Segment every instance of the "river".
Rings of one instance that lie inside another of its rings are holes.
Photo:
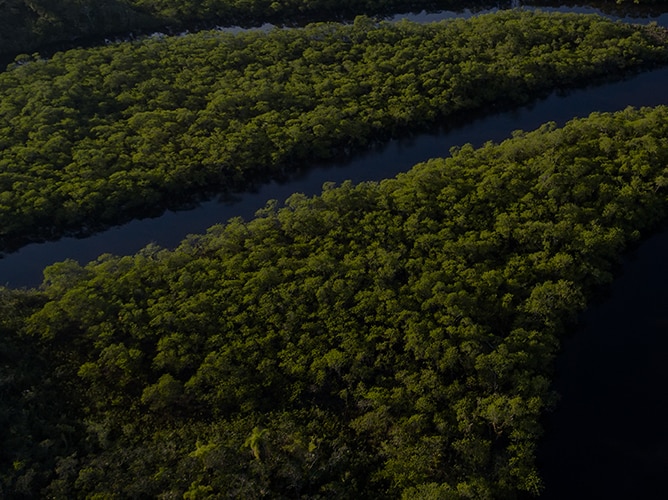
[[[591,307],[581,317],[580,326],[565,340],[563,352],[558,360],[555,387],[563,395],[558,409],[546,419],[546,437],[540,446],[539,463],[545,476],[547,488],[544,499],[575,498],[664,498],[663,474],[668,470],[668,432],[661,409],[668,404],[668,373],[663,367],[663,353],[668,350],[668,303],[668,229],[646,241],[627,257],[620,275],[610,289],[609,296]],[[549,120],[561,125],[569,119],[596,111],[614,111],[629,106],[653,106],[668,103],[668,67],[632,76],[619,82],[552,95],[515,110],[499,113],[448,128],[443,124],[431,132],[400,140],[394,140],[345,162],[316,165],[283,183],[271,182],[262,185],[254,192],[206,202],[189,211],[167,212],[157,218],[138,220],[83,239],[66,238],[56,241],[29,245],[0,259],[0,283],[13,287],[35,287],[41,282],[43,267],[70,257],[84,263],[106,252],[122,255],[131,254],[152,242],[164,247],[175,247],[187,234],[204,232],[210,226],[236,216],[248,219],[270,199],[284,200],[293,193],[319,194],[324,182],[376,181],[393,176],[426,159],[448,155],[451,147],[468,143],[478,146],[489,140],[502,141],[516,129],[530,130]],[[471,11],[456,13],[420,13],[400,16],[423,22],[457,16],[471,16]],[[632,22],[655,22],[668,27],[668,14],[656,17],[623,18]],[[579,12],[599,12],[587,6],[569,9]]]
[[[668,67],[635,75],[619,82],[562,93],[554,93],[548,97],[511,111],[490,115],[450,129],[443,124],[430,133],[421,134],[407,139],[393,140],[373,150],[357,155],[350,162],[316,165],[284,182],[270,182],[259,186],[255,192],[239,194],[231,199],[216,199],[199,204],[195,209],[184,211],[168,211],[158,217],[137,220],[85,238],[68,237],[56,241],[30,244],[0,259],[0,284],[16,288],[37,286],[42,282],[42,270],[50,264],[70,258],[85,263],[95,259],[102,253],[131,255],[151,242],[169,248],[176,246],[187,234],[201,233],[211,226],[237,216],[249,219],[271,199],[284,200],[296,191],[313,196],[320,193],[323,183],[332,181],[338,183],[348,179],[355,182],[376,181],[394,176],[429,158],[448,156],[451,147],[468,143],[478,146],[489,140],[500,142],[509,137],[514,130],[532,130],[548,120],[561,125],[575,116],[583,117],[595,111],[614,111],[628,106],[653,106],[668,103]]]

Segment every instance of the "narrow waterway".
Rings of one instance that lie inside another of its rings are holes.
[[[70,237],[53,242],[31,244],[0,259],[0,284],[12,287],[33,287],[41,284],[43,267],[68,258],[84,263],[96,259],[101,253],[132,254],[150,243],[170,248],[175,246],[188,234],[201,233],[211,226],[237,216],[249,219],[270,199],[284,200],[296,191],[310,195],[319,194],[324,182],[340,183],[348,179],[355,182],[376,181],[394,176],[429,158],[447,156],[451,147],[468,143],[478,146],[489,140],[497,142],[509,137],[514,130],[532,130],[548,120],[561,124],[576,116],[585,116],[595,111],[614,111],[628,106],[653,106],[668,103],[668,67],[643,73],[619,82],[572,91],[562,96],[558,92],[528,106],[478,119],[449,130],[444,125],[431,133],[421,134],[408,139],[395,140],[344,163],[315,166],[284,183],[272,182],[259,186],[256,192],[240,194],[232,199],[208,201],[189,211],[166,212],[158,218],[136,220],[83,239]]]

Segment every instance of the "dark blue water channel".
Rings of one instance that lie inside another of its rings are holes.
[[[668,472],[668,428],[666,416],[668,405],[668,257],[668,228],[664,228],[626,256],[622,269],[605,296],[592,305],[579,319],[579,326],[564,340],[556,368],[555,387],[562,399],[554,412],[547,417],[545,438],[541,444],[539,462],[547,487],[543,497],[549,500],[574,499],[666,499],[668,495],[665,478]]]
[[[539,462],[547,484],[544,499],[668,499],[663,479],[668,470],[668,428],[663,408],[668,408],[668,364],[664,361],[668,348],[668,235],[667,228],[644,242],[628,255],[618,277],[606,295],[580,317],[580,326],[563,342],[563,351],[557,363],[556,389],[562,396],[559,406],[546,420],[546,437],[540,447]],[[314,166],[284,183],[272,182],[259,186],[256,192],[241,194],[232,199],[211,200],[189,211],[167,212],[158,218],[139,220],[84,239],[65,238],[58,241],[29,245],[17,252],[0,259],[0,284],[16,287],[33,287],[41,283],[43,267],[70,257],[84,264],[103,253],[132,254],[151,242],[166,247],[175,247],[187,234],[204,232],[210,226],[238,216],[248,219],[270,199],[284,200],[293,193],[319,194],[324,182],[376,181],[393,176],[428,158],[447,156],[451,147],[468,143],[478,146],[487,141],[501,142],[517,129],[530,130],[549,120],[561,125],[570,119],[597,111],[614,111],[629,106],[668,105],[668,67],[640,74],[619,82],[564,93],[555,93],[528,106],[455,125],[445,123],[431,131],[406,139],[394,140],[343,163]],[[468,17],[472,12],[432,14],[423,12],[404,17],[423,22],[457,16]],[[623,20],[635,22],[657,21],[668,26],[668,14],[658,16]],[[569,9],[578,12],[597,12],[588,6]]]
[[[614,111],[628,106],[651,106],[668,103],[668,68],[640,74],[620,82],[570,92],[564,96],[555,93],[540,101],[513,111],[496,114],[447,130],[445,122],[439,129],[407,139],[394,140],[374,150],[365,152],[344,163],[315,166],[284,183],[272,182],[259,186],[255,192],[241,194],[231,200],[211,200],[190,211],[166,212],[158,218],[138,220],[83,239],[70,237],[53,242],[31,244],[0,259],[0,284],[12,287],[33,287],[41,283],[43,268],[51,264],[69,258],[85,263],[95,259],[102,253],[132,254],[152,242],[164,247],[174,247],[188,234],[204,232],[208,227],[238,215],[249,220],[270,198],[283,201],[293,193],[299,192],[311,195],[319,194],[324,182],[363,181],[377,181],[394,176],[429,158],[448,156],[451,147],[468,143],[478,146],[489,140],[502,141],[516,129],[532,130],[548,120],[561,124],[576,116],[585,116],[594,111]]]
[[[258,187],[255,192],[242,194],[231,200],[214,200],[204,203],[189,211],[167,212],[156,218],[136,220],[129,223],[86,238],[64,238],[54,242],[34,243],[0,259],[0,285],[12,287],[34,287],[41,283],[43,269],[47,266],[66,259],[74,259],[84,264],[104,253],[131,255],[151,242],[169,248],[174,247],[188,234],[201,233],[211,226],[237,216],[249,219],[270,199],[284,200],[293,193],[298,192],[313,195],[320,193],[323,183],[332,181],[338,183],[351,178],[354,182],[377,181],[407,170],[417,163],[435,157],[447,156],[451,147],[468,143],[478,146],[489,140],[500,141],[510,136],[514,129],[532,130],[548,120],[561,124],[576,116],[585,116],[594,111],[614,111],[628,106],[651,106],[667,103],[668,73],[664,69],[643,74],[625,81],[571,92],[567,95],[554,94],[540,101],[513,111],[494,115],[455,126],[445,123],[438,126],[431,133],[421,134],[409,139],[395,140],[340,164],[317,165],[284,183],[272,182]],[[393,16],[392,21],[404,18],[418,22],[428,22],[457,17],[469,17],[476,14],[498,10],[498,8],[476,10],[409,13]],[[668,13],[662,14],[653,13],[638,17],[616,18],[626,22],[648,23],[653,21],[668,27]],[[581,13],[596,13],[613,17],[594,8],[593,7],[537,7],[543,10],[571,11]],[[238,31],[242,28],[227,28],[232,31]],[[533,9],[529,4],[522,8]],[[266,25],[257,29],[269,29]]]

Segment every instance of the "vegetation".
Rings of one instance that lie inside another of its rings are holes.
[[[54,45],[99,42],[106,37],[112,38],[118,34],[147,34],[158,29],[172,33],[182,29],[221,26],[257,26],[269,22],[280,25],[295,25],[317,20],[342,21],[363,14],[374,16],[392,15],[398,12],[504,8],[511,8],[511,1],[492,2],[481,0],[294,0],[284,1],[262,0],[0,0],[0,61],[17,54],[38,51],[52,52]],[[665,0],[599,0],[590,2],[603,11],[645,16],[646,10],[665,4]],[[552,0],[533,0],[530,5],[560,6],[567,2],[556,2]]]
[[[627,25],[589,16],[512,11],[421,26],[406,22],[391,24],[358,17],[353,25],[315,24],[303,29],[286,29],[233,35],[210,31],[182,37],[162,37],[105,47],[56,53],[51,60],[20,58],[0,79],[0,249],[7,250],[30,239],[58,237],[68,231],[87,231],[193,198],[194,194],[220,189],[245,188],[258,178],[283,175],[305,162],[343,154],[394,133],[414,129],[464,112],[523,102],[553,87],[573,85],[638,69],[668,59],[665,31],[659,28]]]
[[[598,285],[608,283],[621,249],[665,216],[668,179],[668,107],[592,115],[557,129],[553,124],[477,150],[465,145],[447,159],[435,159],[393,179],[357,185],[326,186],[320,197],[291,196],[281,209],[273,201],[250,222],[235,220],[188,239],[173,252],[150,246],[130,258],[105,255],[84,267],[69,261],[47,268],[41,290],[1,292],[2,376],[2,480],[5,496],[62,498],[509,498],[522,491],[540,492],[540,480],[534,466],[534,446],[541,431],[537,418],[554,401],[547,382],[559,336]]]
[[[477,1],[447,0],[294,0],[284,1],[262,0],[0,0],[0,54],[16,54],[22,52],[31,52],[45,45],[70,41],[83,37],[100,37],[133,31],[146,33],[156,29],[176,30],[202,23],[209,25],[257,25],[267,22],[290,24],[307,19],[334,20],[343,18],[352,19],[358,14],[375,15],[400,11],[472,7]]]
[[[621,250],[665,217],[668,180],[668,107],[591,115],[558,129],[552,124],[476,150],[468,145],[381,183],[326,185],[320,197],[291,196],[282,207],[272,201],[248,223],[236,218],[169,251],[151,246],[131,257],[105,255],[84,267],[70,260],[49,267],[39,290],[0,290],[0,498],[510,498],[542,491],[534,460],[540,415],[555,402],[548,378],[560,336],[598,286],[608,283]],[[51,60],[21,54],[0,78],[0,251],[33,239],[91,230],[220,189],[245,189],[256,180],[285,174],[305,163],[347,153],[389,136],[479,110],[524,102],[548,90],[615,76],[667,60],[666,32],[656,27],[630,26],[591,16],[555,15],[514,11],[429,25],[380,23],[362,16],[349,26],[328,23],[240,35],[208,32],[179,37],[158,36],[117,45],[56,53]],[[0,0],[0,52],[65,37],[217,18],[233,22],[289,16],[393,8],[404,2],[303,0],[287,2],[213,0],[202,2]]]

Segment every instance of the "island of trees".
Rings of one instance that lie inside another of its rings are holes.
[[[360,16],[351,26],[323,22],[300,29],[286,29],[234,35],[208,31],[181,37],[160,37],[104,47],[57,52],[51,60],[20,58],[0,78],[0,251],[15,248],[27,241],[89,231],[133,217],[155,213],[156,207],[178,206],[204,192],[248,188],[255,180],[283,176],[305,163],[347,153],[380,139],[469,113],[525,102],[551,89],[615,77],[668,60],[668,43],[664,29],[621,24],[594,16],[510,11],[425,25],[406,22],[381,24]]]
[[[173,251],[150,246],[132,256],[103,255],[85,266],[68,260],[45,269],[43,286],[28,290],[0,289],[0,496],[10,498],[313,498],[496,499],[539,494],[543,485],[534,460],[541,415],[555,404],[550,368],[562,335],[595,291],[610,281],[622,250],[666,217],[668,177],[668,107],[593,114],[559,128],[550,123],[497,144],[453,149],[450,159],[434,159],[392,179],[376,183],[325,185],[320,196],[293,195],[283,204],[273,200],[250,221],[234,219],[188,239]],[[179,37],[161,36],[103,47],[65,51],[49,59],[20,55],[0,79],[0,249],[7,250],[29,240],[91,230],[220,189],[245,189],[258,179],[285,175],[309,161],[350,153],[373,142],[443,120],[524,102],[551,89],[622,75],[667,62],[666,32],[654,26],[630,26],[597,17],[512,11],[422,26],[408,23],[387,24],[361,16],[351,25],[321,23],[302,28],[233,35],[210,31]],[[114,7],[165,5],[170,2],[119,2]],[[3,1],[0,6],[20,9],[24,2]]]

